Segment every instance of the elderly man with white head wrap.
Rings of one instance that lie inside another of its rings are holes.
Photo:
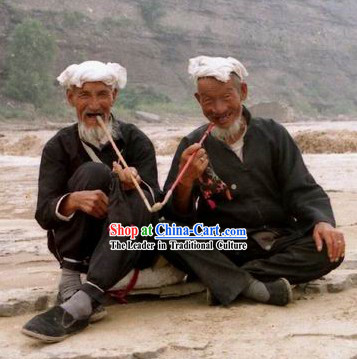
[[[139,182],[150,202],[156,202],[160,193],[157,177],[157,169],[154,148],[149,138],[134,125],[125,123],[114,118],[111,110],[120,90],[125,87],[127,79],[126,69],[117,63],[104,63],[97,61],[88,61],[70,66],[58,77],[59,83],[66,88],[67,101],[76,111],[78,123],[60,130],[44,147],[40,167],[38,199],[36,217],[39,224],[48,231],[48,245],[50,250],[58,260],[62,269],[62,274],[59,286],[58,305],[47,312],[35,317],[24,326],[23,333],[44,341],[53,342],[62,340],[70,334],[82,329],[88,325],[89,320],[93,321],[102,318],[105,313],[104,308],[98,305],[103,299],[104,292],[115,284],[136,266],[141,268],[150,265],[155,253],[148,251],[141,253],[137,251],[111,251],[109,243],[110,238],[107,230],[109,223],[120,223],[124,226],[141,226],[150,224],[155,218],[148,212],[134,187],[133,176]],[[117,156],[97,120],[97,115],[102,118],[128,165],[123,171],[117,163]],[[87,271],[87,282],[82,285],[80,275]],[[113,164],[120,173],[120,179],[111,171]]]
[[[201,146],[198,142],[207,129],[208,124],[202,126],[183,138],[176,152],[165,186],[165,191],[170,188],[180,170],[194,153],[194,158],[175,190],[172,200],[168,203],[166,217],[171,220],[192,224],[196,222],[211,226],[219,225],[222,231],[226,228],[246,228],[248,234],[247,251],[220,251],[192,252],[188,258],[183,252],[170,253],[172,262],[180,263],[182,269],[197,276],[209,289],[210,298],[219,303],[228,304],[241,295],[263,303],[278,305],[286,305],[292,300],[290,284],[301,283],[316,279],[336,268],[343,261],[345,248],[343,234],[335,229],[335,221],[328,196],[315,181],[305,166],[300,152],[286,129],[275,121],[252,117],[248,110],[243,104],[247,97],[248,89],[245,78],[249,73],[237,59],[200,56],[189,60],[189,72],[198,87],[195,96],[205,117],[216,126]]]

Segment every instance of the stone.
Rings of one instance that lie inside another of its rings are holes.
[[[357,274],[355,270],[343,269],[338,269],[317,280],[297,285],[294,289],[294,299],[302,299],[304,294],[309,295],[314,294],[333,293],[337,293],[350,288],[357,286]]]
[[[5,290],[0,291],[0,317],[8,317],[15,316],[38,311],[42,311],[47,309],[54,303],[55,299],[56,291],[49,288],[43,288],[40,287],[36,288],[17,289]]]

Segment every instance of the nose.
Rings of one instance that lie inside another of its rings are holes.
[[[215,116],[219,116],[225,114],[227,110],[227,106],[225,102],[225,101],[218,99],[219,100],[215,101],[214,106],[212,110],[212,111]]]
[[[88,103],[88,108],[89,110],[94,112],[100,109],[99,101],[98,100],[96,96],[91,96]]]

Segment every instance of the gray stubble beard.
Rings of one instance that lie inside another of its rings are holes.
[[[103,145],[109,141],[103,129],[99,125],[94,127],[87,127],[83,121],[79,121],[78,128],[79,136],[81,140],[94,146],[99,149]],[[116,124],[111,118],[107,124],[108,131],[114,139],[117,137],[117,128]]]
[[[223,142],[224,142],[228,143],[230,139],[231,139],[238,135],[242,130],[246,124],[246,122],[242,114],[242,110],[241,110],[239,115],[231,125],[230,127],[226,128],[220,128],[217,126],[214,127],[211,132],[212,136]]]

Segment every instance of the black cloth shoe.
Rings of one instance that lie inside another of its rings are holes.
[[[293,295],[292,290],[290,284],[287,279],[283,278],[281,278],[273,282],[265,282],[264,284],[269,292],[270,296],[269,300],[265,303],[270,304],[271,304],[279,306],[284,306],[291,302],[293,298]]]
[[[76,320],[60,306],[56,306],[45,312],[36,316],[26,323],[22,329],[22,333],[30,337],[38,339],[44,342],[51,343],[58,342],[63,340],[70,335],[80,331],[87,327],[89,323],[89,317],[82,320]]]
[[[94,306],[93,311],[89,319],[89,323],[91,323],[91,324],[99,321],[103,319],[108,314],[104,306],[100,304],[96,305],[98,306]],[[58,292],[56,299],[56,305],[59,305],[65,302],[66,300],[63,299],[60,292]],[[69,299],[68,297],[67,301]]]

